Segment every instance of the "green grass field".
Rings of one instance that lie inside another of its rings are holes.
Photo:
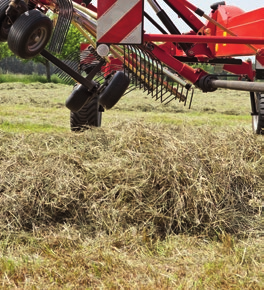
[[[151,96],[141,92],[140,90],[136,90],[123,97],[119,103],[111,110],[103,113],[103,129],[117,122],[143,121],[149,123],[172,124],[190,126],[195,126],[208,125],[214,128],[229,126],[250,130],[251,126],[250,103],[248,93],[242,92],[219,90],[217,92],[204,94],[197,90],[194,96],[191,109],[177,101],[173,101],[169,104],[165,106],[153,100]],[[49,83],[45,84],[36,82],[31,84],[17,83],[4,83],[0,84],[1,93],[0,100],[1,107],[0,108],[1,127],[11,131],[31,130],[35,132],[58,131],[69,130],[69,112],[64,105],[66,98],[70,94],[72,87],[65,85]]]
[[[263,210],[264,144],[263,137],[252,135],[251,128],[250,103],[248,93],[222,90],[205,94],[196,91],[191,110],[176,101],[164,106],[152,100],[150,96],[136,90],[127,95],[112,109],[103,113],[102,127],[76,134],[69,130],[69,112],[64,103],[72,88],[66,85],[50,83],[13,83],[0,83],[0,236],[0,284],[2,289],[258,289],[264,289],[264,221]]]

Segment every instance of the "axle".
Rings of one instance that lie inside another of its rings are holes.
[[[227,89],[245,91],[256,92],[260,92],[260,93],[264,91],[264,83],[258,82],[251,82],[235,81],[217,80],[212,80],[211,83],[212,88],[223,88]]]
[[[264,83],[262,82],[257,82],[239,81],[235,81],[219,80],[214,76],[208,75],[203,77],[198,81],[196,85],[201,88],[204,92],[210,92],[214,91],[219,88],[223,88],[227,89],[244,91],[255,92],[264,92]]]

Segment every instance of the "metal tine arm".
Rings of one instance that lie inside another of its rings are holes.
[[[70,0],[57,0],[57,4],[59,9],[58,18],[51,40],[49,47],[49,50],[54,53],[60,53],[63,47],[64,43],[66,37],[71,23],[73,12],[73,8],[72,1]]]

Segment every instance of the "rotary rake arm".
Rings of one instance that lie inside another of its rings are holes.
[[[58,74],[66,80],[76,80],[84,87],[70,96],[69,109],[77,111],[94,98],[98,96],[101,107],[109,109],[117,102],[127,89],[138,87],[152,95],[153,99],[166,103],[176,99],[186,104],[188,94],[192,97],[194,86],[204,92],[212,92],[219,88],[249,91],[252,105],[253,127],[255,133],[263,133],[264,121],[264,107],[262,93],[264,89],[264,82],[255,82],[264,78],[264,8],[246,12],[237,7],[227,4],[223,1],[212,4],[210,16],[187,0],[97,0],[97,4],[90,0],[29,0],[25,2],[21,0],[0,0],[0,41],[7,40],[10,48],[16,54],[23,58],[29,58],[40,53],[57,65],[59,69]],[[62,64],[51,53],[57,53],[61,51],[70,23],[76,26],[88,41],[89,47],[84,49],[81,55],[77,52]],[[232,75],[239,77],[237,81],[220,80],[215,74],[211,75],[201,69],[194,69],[189,63],[200,63],[221,64],[223,69]],[[35,11],[45,15],[49,9],[59,16],[52,34],[50,32],[50,23],[37,15]],[[180,17],[191,29],[188,33],[182,33],[177,26]],[[256,57],[256,71],[252,67],[251,62],[236,58],[250,55]],[[145,28],[147,22],[161,33],[156,34],[146,33]],[[144,10],[144,4],[149,4],[150,8],[157,17],[158,21],[153,18],[149,12]],[[174,17],[169,17],[165,11],[168,6],[174,13]],[[23,33],[22,22],[26,22],[25,29],[27,33]],[[43,50],[50,38],[51,40],[47,50]],[[27,21],[27,15],[31,19],[36,18],[37,20]],[[87,97],[83,96],[84,90],[88,91]],[[119,93],[110,93],[120,89]],[[76,102],[80,105],[70,106]],[[30,34],[31,39],[25,39]]]
[[[90,15],[96,22],[96,31],[99,35],[92,31],[93,35],[97,37],[97,50],[100,54],[100,47],[106,44],[112,48],[117,45],[127,47],[131,47],[135,50],[140,48],[142,52],[137,54],[133,53],[124,54],[137,59],[133,64],[135,76],[141,75],[141,79],[146,79],[145,74],[150,72],[153,67],[149,68],[147,64],[158,61],[162,71],[154,71],[152,74],[154,82],[162,78],[162,82],[154,86],[147,86],[154,92],[160,86],[164,85],[164,76],[168,78],[168,71],[173,71],[176,76],[172,79],[188,91],[191,84],[205,92],[210,92],[220,88],[249,91],[252,105],[252,112],[253,124],[254,133],[262,133],[264,125],[264,113],[262,93],[264,89],[263,83],[255,82],[255,80],[264,78],[264,69],[263,47],[264,43],[263,32],[255,29],[256,26],[263,27],[263,8],[250,12],[245,12],[236,7],[229,5],[222,1],[212,5],[210,17],[186,0],[167,0],[161,1],[151,0],[147,1],[157,15],[165,29],[145,12],[141,12],[142,18],[148,19],[160,32],[160,34],[146,34],[141,21],[130,18],[131,23],[127,25],[128,29],[119,27],[120,23],[126,24],[123,18],[112,19],[115,8],[109,0],[107,8],[103,2],[98,1],[97,14]],[[215,75],[211,75],[199,69],[193,69],[188,63],[193,61],[200,63],[222,64],[224,70],[238,77],[239,81],[218,80]],[[182,34],[175,24],[175,19],[170,19],[161,7],[161,3],[166,4],[175,12],[175,16],[180,16],[192,30],[186,34]],[[258,66],[254,71],[251,62],[240,60],[233,57],[255,55]],[[135,6],[124,11],[128,19],[131,10],[137,9],[140,16],[140,8],[136,8],[141,1],[134,1]],[[187,95],[177,92],[174,97],[186,101]],[[143,62],[143,66],[138,64],[138,58]],[[201,17],[206,19],[207,23],[201,22]],[[126,61],[123,65],[129,64],[131,67],[131,61]],[[123,1],[123,6],[129,5],[127,1]],[[101,29],[105,23],[107,29]],[[148,60],[141,55],[148,55]],[[228,20],[225,15],[229,15]],[[114,38],[117,33],[118,37]],[[179,81],[179,77],[183,82]]]
[[[143,50],[147,53],[158,59],[165,68],[163,73],[166,74],[167,67],[178,74],[184,80],[191,83],[205,91],[211,91],[217,87],[210,87],[210,84],[200,86],[201,80],[208,75],[206,72],[194,70],[186,63],[194,61],[204,63],[222,63],[226,69],[232,73],[237,74],[237,70],[241,72],[241,76],[253,82],[256,73],[252,69],[251,64],[232,58],[232,54],[228,53],[227,56],[218,55],[217,48],[222,45],[232,44],[233,55],[240,54],[236,49],[237,47],[241,48],[242,44],[249,47],[250,51],[241,50],[241,55],[253,55],[257,50],[259,58],[259,45],[264,43],[263,38],[252,36],[238,36],[222,24],[210,17],[187,1],[183,0],[178,1],[168,0],[163,1],[176,11],[194,31],[187,34],[181,34],[164,12],[154,0],[148,0],[148,1],[163,21],[163,23],[172,34],[165,33],[164,29],[162,34],[149,34],[143,33],[143,37],[140,43],[144,45]],[[194,10],[197,14],[210,20],[207,26],[202,23],[190,10]],[[95,20],[93,27],[89,24],[87,30],[95,37],[98,28]],[[216,27],[223,30],[226,34],[220,35],[213,34],[212,23]],[[106,39],[106,44],[113,48],[118,44],[112,44],[112,39],[107,40],[106,35],[103,40],[101,37],[98,42],[99,46],[101,41]],[[250,84],[247,90],[263,91],[262,87],[257,86]],[[90,14],[86,8],[81,8],[86,14],[97,20],[97,13]],[[226,6],[223,2],[212,5],[215,14],[219,6]],[[155,45],[155,42],[163,42],[163,45]],[[249,43],[258,44],[257,48]],[[177,49],[183,45],[186,49]],[[74,3],[73,6],[79,9],[78,5]],[[119,41],[119,45],[127,43]],[[241,44],[235,48],[233,44]],[[130,46],[136,44],[129,43]],[[180,57],[182,61],[177,61]],[[174,52],[168,52],[169,49]],[[193,19],[189,21],[185,19]],[[155,24],[155,20],[151,22]],[[83,25],[87,27],[87,23]],[[161,29],[157,23],[157,27]],[[237,89],[235,85],[233,89]],[[97,5],[100,5],[100,0]],[[261,23],[264,20],[260,19]],[[229,33],[231,37],[227,36]]]

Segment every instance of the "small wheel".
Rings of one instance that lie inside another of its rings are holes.
[[[94,96],[93,93],[89,92],[86,87],[80,84],[79,84],[75,86],[70,96],[67,98],[66,102],[66,106],[70,111],[77,112],[82,109],[82,108],[84,105],[92,100]]]
[[[114,76],[108,82],[106,87],[100,95],[99,98],[99,102],[102,106],[103,108],[107,109],[111,109],[120,99],[125,92],[128,87],[130,83],[130,79],[129,78],[124,72],[120,71],[119,71],[114,74]]]
[[[252,115],[252,124],[253,132],[256,134],[264,134],[264,94],[258,93],[256,93],[254,94],[255,98],[255,103],[257,115]]]
[[[95,98],[91,101],[83,106],[78,112],[71,112],[70,115],[70,121],[71,131],[76,131],[74,132],[87,130],[91,126],[95,127],[99,127],[101,126],[102,116],[102,110],[100,110],[100,106],[98,101],[98,97],[96,98]]]
[[[12,25],[12,23],[8,17],[5,17],[1,23],[0,30],[0,40],[1,42],[5,42],[7,41],[9,32]]]
[[[11,28],[8,35],[8,44],[11,51],[18,56],[25,59],[28,59],[33,57],[40,53],[45,47],[49,40],[52,33],[52,21],[46,16],[39,11],[35,10],[30,10],[20,15]]]
[[[23,13],[27,11],[28,11],[28,7],[26,3],[22,0],[18,3],[16,8],[14,9],[10,15],[6,16],[6,12],[8,7],[10,3],[10,1],[8,1],[4,0],[2,4],[1,4],[4,9],[0,9],[0,41],[3,42],[4,42],[8,40],[8,35],[11,28],[11,27],[19,16]]]

